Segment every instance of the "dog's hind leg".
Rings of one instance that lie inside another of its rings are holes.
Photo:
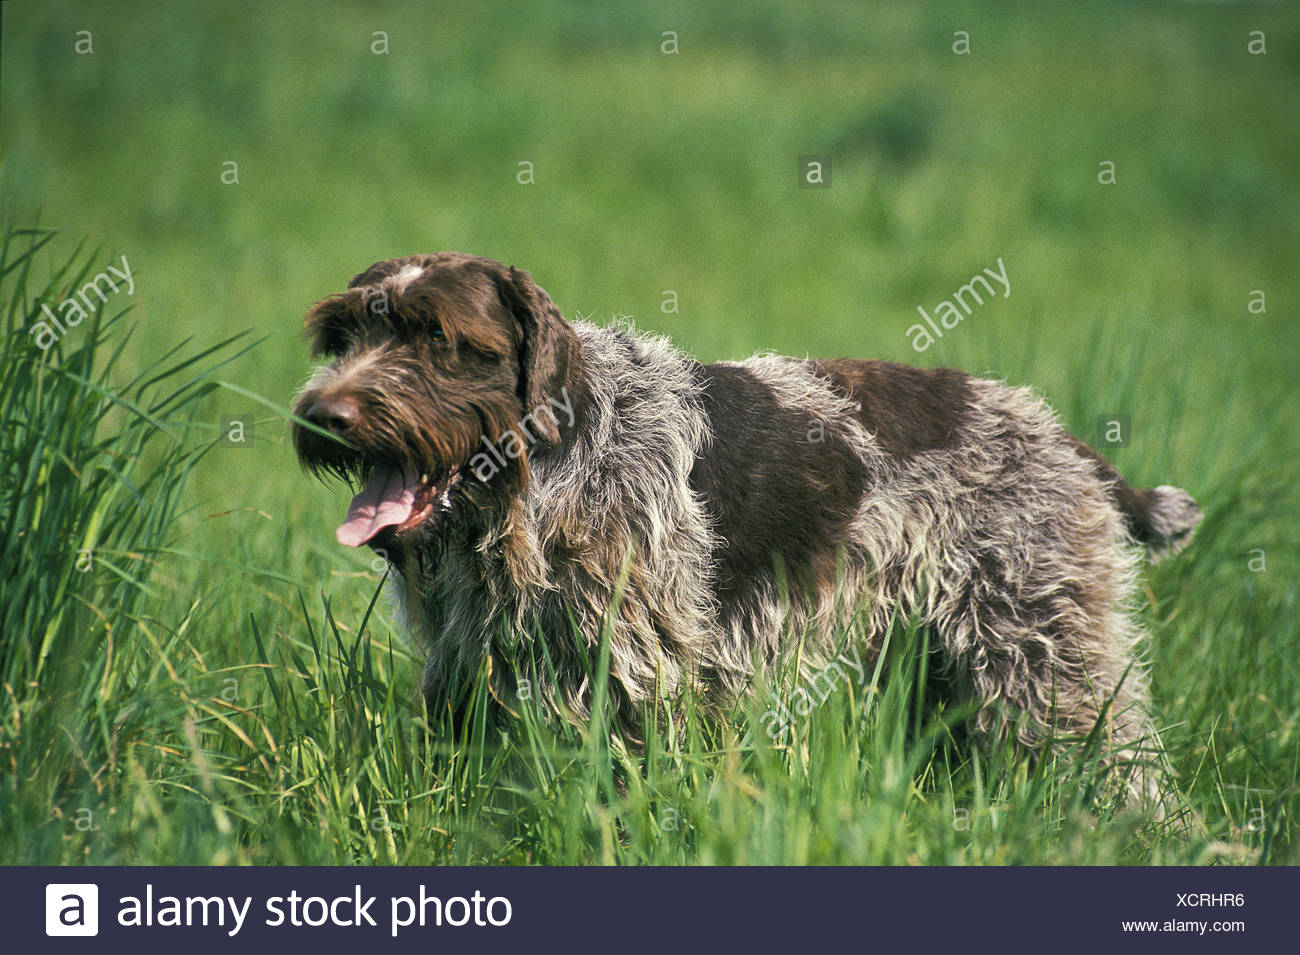
[[[1088,741],[1097,746],[1102,766],[1124,783],[1128,805],[1148,805],[1158,814],[1168,781],[1158,736],[1149,713],[1147,675],[1138,649],[1143,630],[1129,617],[1140,557],[1126,542],[1121,516],[1101,485],[1088,481],[1009,491],[1020,496],[1021,508],[986,509],[964,572],[948,582],[935,619],[953,688],[978,708],[973,729],[987,739],[1012,739],[1031,748],[1087,753]]]

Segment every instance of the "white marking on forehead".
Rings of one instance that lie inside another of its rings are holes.
[[[415,265],[407,265],[383,284],[390,286],[394,291],[401,292],[413,281],[418,278],[423,274],[423,269]]]
[[[338,389],[363,384],[370,376],[370,370],[384,358],[383,348],[370,348],[358,354],[351,355],[336,361],[318,366],[305,386],[304,391],[314,390],[318,391]]]

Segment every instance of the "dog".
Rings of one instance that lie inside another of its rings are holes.
[[[592,705],[592,664],[607,641],[609,706],[626,737],[638,740],[648,712],[666,695],[691,687],[706,701],[732,700],[796,643],[806,673],[832,659],[847,626],[856,626],[867,657],[873,660],[893,619],[918,619],[931,628],[945,695],[972,708],[975,733],[1034,747],[1100,730],[1111,747],[1158,745],[1132,608],[1143,547],[1153,559],[1186,546],[1202,514],[1190,495],[1171,486],[1134,490],[1104,458],[1065,430],[1043,399],[1030,390],[944,368],[923,369],[874,360],[761,357],[705,365],[629,325],[565,321],[548,294],[523,271],[477,256],[446,252],[377,262],[311,309],[305,322],[314,355],[327,358],[297,397],[291,437],[304,467],[360,486],[336,535],[344,546],[368,545],[390,563],[400,617],[426,655],[422,688],[430,716],[454,714],[485,664],[497,702],[529,698],[561,719],[586,720]],[[1130,787],[1151,796],[1156,785],[1142,769],[1130,773]]]

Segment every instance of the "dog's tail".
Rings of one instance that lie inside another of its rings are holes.
[[[1168,485],[1142,490],[1132,488],[1108,460],[1082,442],[1077,442],[1079,453],[1096,463],[1100,475],[1110,488],[1112,497],[1124,517],[1130,535],[1147,548],[1149,560],[1153,563],[1177,553],[1187,546],[1203,517],[1200,507],[1186,491]]]
[[[1127,488],[1128,494],[1116,493],[1116,500],[1125,516],[1130,534],[1147,547],[1149,559],[1154,563],[1164,557],[1177,553],[1187,546],[1203,516],[1201,509],[1186,491],[1172,486],[1162,485],[1145,491]]]

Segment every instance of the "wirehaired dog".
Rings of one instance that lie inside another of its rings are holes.
[[[305,467],[355,481],[360,487],[336,536],[346,546],[367,544],[389,560],[404,621],[427,655],[422,688],[433,714],[452,712],[487,661],[493,692],[502,701],[527,695],[563,718],[583,719],[591,704],[590,663],[607,633],[610,699],[619,724],[635,739],[647,708],[665,693],[691,686],[712,701],[731,698],[796,640],[809,671],[831,659],[852,617],[872,659],[894,615],[916,615],[932,628],[947,693],[976,707],[975,731],[1040,746],[1049,738],[1101,729],[1117,748],[1155,738],[1131,605],[1142,544],[1154,556],[1185,546],[1201,516],[1191,497],[1174,487],[1133,490],[1107,461],[1064,430],[1043,400],[1029,390],[956,372],[853,359],[819,361],[771,356],[705,365],[630,327],[569,322],[526,273],[483,258],[444,252],[377,262],[307,315],[314,354],[328,357],[297,398],[293,442]],[[1149,777],[1133,786],[1153,793]]]

